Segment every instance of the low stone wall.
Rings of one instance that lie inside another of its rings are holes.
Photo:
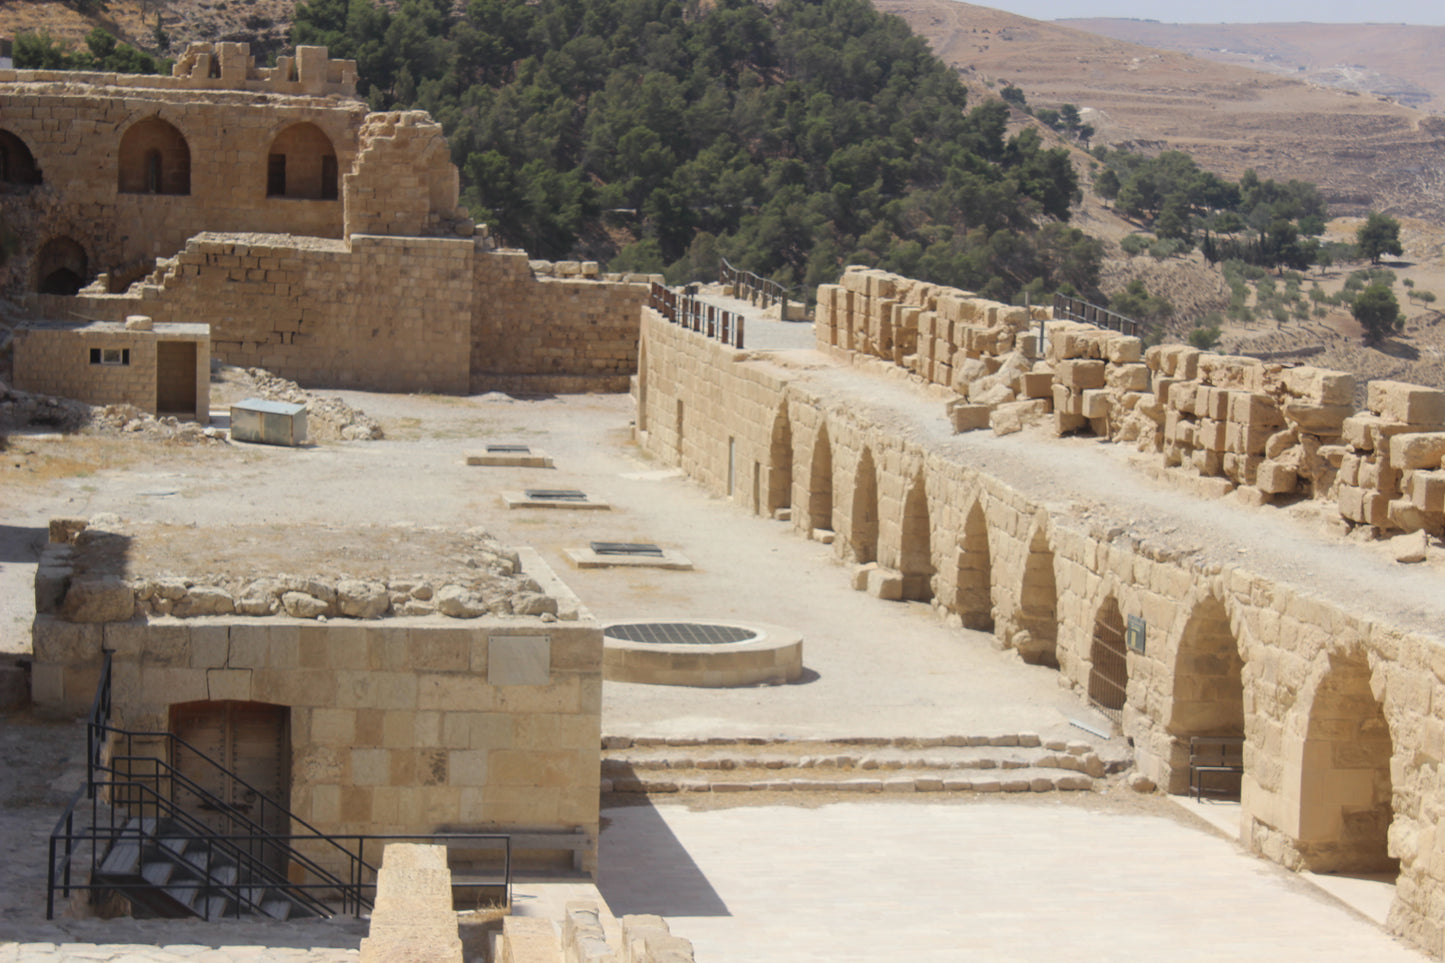
[[[825,393],[803,369],[778,366],[669,324],[650,310],[643,313],[642,367],[636,384],[638,441],[660,462],[680,466],[710,492],[770,515],[787,510],[798,533],[832,542],[841,557],[858,565],[857,588],[930,603],[950,623],[988,631],[1028,661],[1057,666],[1064,679],[1117,717],[1137,748],[1139,769],[1160,785],[1181,793],[1187,784],[1189,738],[1230,735],[1244,739],[1243,838],[1254,850],[1286,865],[1328,871],[1400,870],[1390,929],[1439,956],[1445,948],[1436,904],[1445,897],[1445,857],[1433,846],[1434,814],[1445,802],[1434,776],[1445,757],[1444,639],[1378,615],[1365,615],[1350,597],[1326,598],[1235,564],[1220,564],[1039,502],[918,432],[870,420],[866,400]],[[1110,369],[1194,375],[1173,379],[1164,396],[1142,390],[1136,402],[1164,404],[1188,383],[1199,398],[1198,356],[1158,352],[1149,361],[1123,348],[1117,360],[1100,359],[1107,383]],[[1300,404],[1328,403],[1324,373],[1299,382]],[[1143,652],[1125,648],[1128,616],[1143,618],[1148,633]],[[1382,388],[1380,406],[1392,418],[1423,417],[1416,409],[1396,410],[1397,391]],[[1256,398],[1264,381],[1228,388],[1223,396]],[[1260,377],[1284,377],[1260,367]]]
[[[376,884],[376,892],[367,936],[360,943],[360,960],[364,963],[464,963],[464,954],[452,898],[451,879],[445,846],[391,843],[385,846]]]
[[[287,707],[289,723],[289,809],[325,833],[415,834],[442,831],[584,832],[590,839],[579,862],[595,871],[600,779],[601,631],[593,622],[544,623],[536,619],[484,617],[461,624],[433,618],[399,618],[372,623],[243,617],[161,618],[79,623],[39,614],[33,628],[32,697],[39,709],[81,715],[88,710],[98,685],[102,648],[112,650],[113,724],[142,732],[169,731],[172,706],[228,700]]]

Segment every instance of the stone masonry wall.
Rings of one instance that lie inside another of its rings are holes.
[[[1074,322],[1045,320],[1049,312],[991,303],[965,292],[876,271],[850,268],[836,285],[819,286],[816,333],[820,349],[861,361],[878,359],[958,394],[950,409],[956,430],[990,427],[1002,434],[1051,415],[1056,433],[1087,432],[1160,455],[1160,463],[1205,496],[1230,495],[1252,504],[1307,498],[1334,503],[1346,524],[1371,526],[1381,533],[1424,531],[1445,535],[1445,391],[1381,380],[1368,386],[1368,411],[1356,413],[1352,406],[1355,382],[1349,373],[1206,353],[1181,344],[1144,348],[1138,339]]]
[[[518,829],[589,833],[593,846],[584,856],[585,867],[595,871],[600,775],[601,631],[593,622],[545,623],[535,619],[483,618],[461,627],[436,617],[395,619],[368,624],[232,617],[76,623],[41,614],[34,624],[33,698],[37,706],[84,714],[97,687],[102,647],[113,650],[113,722],[123,728],[157,732],[167,730],[171,705],[206,700],[256,701],[290,707],[291,757],[290,809],[323,832],[395,834]]]
[[[188,341],[196,344],[195,370],[189,375],[196,388],[196,406],[191,415],[204,425],[209,419],[209,341],[205,325],[165,325],[159,330],[133,330],[118,324],[97,323],[82,325],[23,326],[14,333],[15,386],[19,390],[76,399],[93,405],[130,404],[153,415],[157,413],[157,362],[159,341]],[[127,352],[125,364],[104,364],[92,360],[92,350]]]
[[[1398,865],[1399,877],[1389,928],[1438,957],[1445,953],[1440,905],[1445,899],[1445,852],[1435,839],[1445,794],[1436,777],[1445,756],[1445,641],[1350,611],[1348,598],[1323,599],[1236,565],[1220,566],[1046,507],[999,480],[889,426],[877,425],[845,398],[824,399],[800,375],[679,328],[646,309],[637,396],[639,441],[658,459],[681,467],[714,495],[731,495],[757,511],[787,510],[798,533],[832,542],[841,558],[855,562],[854,585],[881,597],[928,600],[948,623],[992,630],[997,641],[1030,661],[1055,666],[1071,685],[1090,693],[1104,671],[1096,663],[1105,636],[1098,623],[1137,614],[1149,626],[1145,652],[1127,651],[1120,721],[1137,748],[1139,768],[1161,785],[1180,793],[1186,784],[1189,738],[1198,734],[1244,737],[1243,840],[1257,852],[1293,868],[1378,872]]]
[[[471,321],[471,391],[625,391],[637,365],[637,322],[649,289],[646,283],[615,282],[574,276],[536,277],[523,252],[503,251],[475,259],[473,281],[478,294]]]
[[[390,391],[465,393],[473,291],[470,279],[475,244],[469,239],[354,236],[349,243],[271,235],[199,235],[147,283],[134,285],[126,294],[37,299],[40,309],[62,310],[67,303],[92,316],[115,318],[144,313],[160,321],[205,317],[211,323],[213,356],[225,363],[258,367],[308,385]]]

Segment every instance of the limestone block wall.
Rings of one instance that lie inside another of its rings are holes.
[[[858,563],[854,584],[871,590],[891,585],[894,598],[928,599],[949,623],[987,630],[1030,662],[1057,666],[1063,678],[1112,715],[1135,742],[1139,769],[1173,792],[1185,790],[1191,736],[1232,736],[1244,739],[1243,837],[1255,851],[1293,868],[1399,873],[1389,928],[1438,957],[1445,954],[1440,906],[1445,899],[1445,853],[1435,840],[1445,792],[1438,779],[1445,746],[1445,641],[1357,611],[1349,597],[1323,599],[1238,565],[1215,565],[1051,509],[933,445],[869,420],[863,406],[820,394],[801,373],[677,328],[647,309],[636,385],[638,440],[660,460],[680,466],[712,493],[739,495],[737,466],[760,482],[740,492],[755,512],[787,507],[800,534],[831,540],[841,557]],[[1295,374],[1299,403],[1328,405],[1328,381]],[[1128,616],[1145,620],[1144,651],[1125,648],[1122,635]],[[1398,418],[1399,393],[1385,391],[1377,406]],[[1158,362],[1162,377],[1181,372],[1176,359]],[[1226,390],[1259,394],[1252,383]]]
[[[1088,432],[1153,453],[1201,493],[1217,497],[1232,493],[1253,505],[1307,497],[1337,504],[1341,519],[1385,533],[1445,530],[1445,392],[1396,382],[1370,384],[1366,412],[1353,411],[1355,380],[1349,373],[1206,353],[1185,345],[1158,345],[1145,351],[1139,339],[1071,321],[1046,320],[1048,312],[990,303],[964,292],[873,270],[849,268],[837,284],[818,288],[817,342],[825,353],[904,368],[927,383],[950,386],[960,397],[951,407],[956,430],[992,426],[997,433],[1018,430],[1024,422],[1051,414],[1056,433]]]
[[[465,394],[468,386],[468,346],[474,291],[470,282],[475,244],[469,239],[354,236],[348,242],[278,236],[201,234],[149,281],[118,295],[86,294],[74,299],[53,299],[55,311],[69,304],[94,317],[118,318],[139,312],[163,320],[203,317],[210,319],[213,356],[229,364],[261,367],[304,384],[386,391],[430,391]]]
[[[471,319],[471,391],[625,391],[637,364],[638,318],[650,290],[646,283],[615,282],[568,275],[536,277],[524,252],[502,251],[474,259],[472,280],[477,294]]]
[[[593,846],[583,854],[586,867],[595,870],[600,780],[601,629],[593,622],[546,623],[536,619],[483,618],[462,627],[434,617],[394,619],[372,624],[318,623],[299,619],[226,617],[75,624],[43,614],[34,621],[33,699],[38,707],[83,715],[94,695],[103,647],[113,651],[113,713],[116,726],[143,731],[166,731],[171,705],[218,700],[252,701],[288,707],[290,736],[290,810],[326,833],[414,834],[441,831],[533,830],[589,833]]]
[[[62,242],[78,246],[84,281],[104,272],[115,290],[148,271],[154,259],[177,253],[191,236],[207,230],[281,233],[340,238],[343,228],[343,200],[276,195],[270,183],[269,153],[278,137],[298,124],[311,126],[329,143],[337,170],[349,172],[355,160],[366,106],[354,100],[197,90],[172,79],[0,70],[0,130],[16,139],[38,169],[39,181],[0,193],[0,209],[21,243],[0,279],[8,293],[39,290],[46,278],[37,276],[47,246]]]
[[[453,221],[458,221],[463,234],[470,235],[472,227],[464,212],[458,212],[459,178],[440,126],[423,111],[368,114],[359,131],[359,151],[353,171],[345,176],[345,235],[363,234],[419,236],[454,232]]]
[[[126,331],[121,325],[107,324],[94,326],[58,328],[22,327],[15,332],[13,365],[16,386],[19,390],[73,398],[91,404],[129,404],[154,414],[156,399],[156,339],[143,332]],[[125,363],[91,363],[91,349],[124,352]]]

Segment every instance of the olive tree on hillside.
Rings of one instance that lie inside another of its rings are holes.
[[[1400,256],[1403,251],[1400,241],[1400,224],[1396,219],[1378,212],[1372,212],[1357,232],[1357,245],[1360,255],[1369,258],[1372,264],[1379,264],[1383,255]]]
[[[1374,282],[1365,287],[1355,298],[1351,308],[1353,315],[1365,330],[1365,344],[1376,344],[1400,328],[1402,320],[1397,300],[1390,287],[1382,282]]]

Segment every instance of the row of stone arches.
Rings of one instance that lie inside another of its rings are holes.
[[[1392,743],[1381,700],[1371,691],[1369,665],[1363,654],[1331,656],[1299,710],[1307,713],[1292,755],[1289,795],[1299,802],[1297,825],[1286,828],[1304,864],[1318,871],[1397,872],[1386,842],[1393,812],[1390,767]],[[905,486],[894,561],[904,577],[904,598],[930,601],[955,614],[970,629],[990,631],[1000,619],[1011,625],[1010,641],[1026,662],[1058,667],[1061,661],[1060,598],[1055,556],[1043,522],[1033,524],[1014,593],[995,585],[992,538],[984,492],[975,496],[948,544],[937,544],[939,532],[932,524],[926,474],[919,469]],[[1165,646],[1171,696],[1161,719],[1168,747],[1166,765],[1171,793],[1188,791],[1190,738],[1244,739],[1245,783],[1260,760],[1273,756],[1248,743],[1265,737],[1246,728],[1247,690],[1260,682],[1251,673],[1225,603],[1212,594],[1195,601],[1176,638],[1154,639],[1151,646]],[[846,503],[834,496],[839,474],[827,420],[820,421],[809,444],[797,445],[786,401],[775,414],[769,447],[768,509],[791,508],[794,494],[805,498],[806,528],[827,531],[846,525],[837,535],[851,560],[861,563],[879,560],[879,482],[877,457],[868,445],[859,450]],[[1090,623],[1069,636],[1074,672],[1093,704],[1118,721],[1131,703],[1131,666],[1144,664],[1126,645],[1128,607],[1137,604],[1116,588],[1095,605]],[[794,453],[809,456],[807,485],[794,485]],[[947,561],[952,567],[951,594],[934,598],[944,584],[935,568]],[[996,610],[1004,597],[1012,600],[1009,611]],[[1147,698],[1135,695],[1141,712]]]
[[[192,160],[189,141],[175,125],[156,115],[133,122],[121,136],[117,158],[117,193],[125,194],[190,196]],[[339,175],[335,149],[328,135],[312,122],[297,122],[277,132],[267,151],[266,196],[283,198],[333,200],[339,198]],[[43,173],[28,145],[15,133],[0,128],[0,183],[18,187],[43,183]]]

